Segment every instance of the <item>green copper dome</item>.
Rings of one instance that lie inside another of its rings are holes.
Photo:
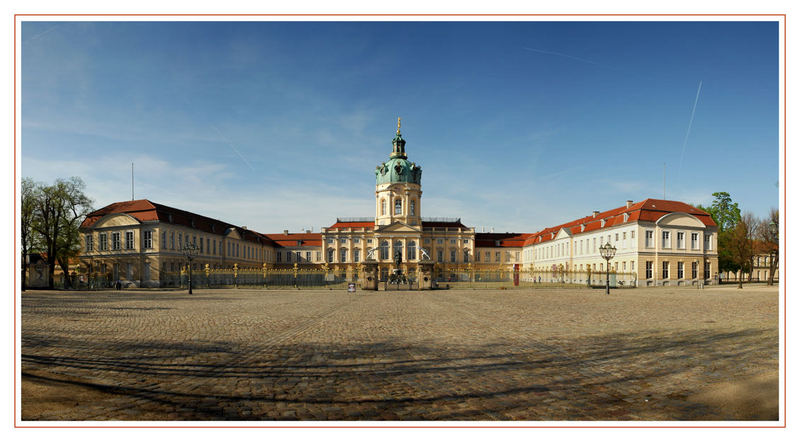
[[[391,158],[390,160],[376,167],[375,173],[376,175],[376,185],[388,183],[400,183],[404,182],[417,184],[421,184],[421,175],[422,171],[420,167],[404,158]]]
[[[390,160],[376,167],[376,185],[388,183],[400,183],[404,182],[417,184],[421,184],[421,168],[414,163],[408,161],[405,152],[405,141],[400,133],[400,123],[398,118],[398,129],[395,137],[392,141],[393,149]]]

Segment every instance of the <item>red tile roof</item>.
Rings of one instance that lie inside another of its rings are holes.
[[[90,228],[104,216],[112,214],[127,214],[142,222],[158,222],[184,226],[209,233],[224,235],[228,229],[236,229],[243,240],[271,246],[275,245],[269,238],[257,232],[228,223],[179,209],[174,208],[143,199],[113,203],[90,213],[81,224],[81,228]]]
[[[528,233],[475,233],[475,247],[522,247],[527,239],[534,234]]]
[[[351,229],[360,228],[364,228],[368,230],[373,230],[375,226],[373,220],[368,222],[337,222],[329,227],[328,229],[342,229],[347,228]]]
[[[670,213],[681,212],[697,217],[705,226],[716,226],[710,215],[706,212],[685,203],[677,201],[651,199],[647,199],[640,202],[632,204],[630,208],[623,206],[593,215],[586,216],[557,226],[546,228],[534,234],[525,241],[525,245],[542,243],[551,240],[563,228],[568,230],[573,234],[584,233],[638,221],[655,222],[663,216]],[[627,222],[625,218],[626,212],[628,216]],[[602,220],[606,220],[603,226]],[[583,231],[580,230],[583,223]]]
[[[264,235],[280,247],[320,247],[322,244],[322,237],[321,233],[290,233],[286,234],[266,234]],[[298,245],[298,240],[301,243]]]

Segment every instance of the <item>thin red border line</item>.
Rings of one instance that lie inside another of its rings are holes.
[[[16,306],[16,265],[17,261],[16,244],[17,225],[16,220],[16,149],[17,145],[16,128],[16,85],[16,39],[17,17],[28,16],[199,16],[491,16],[665,16],[758,16],[783,17],[784,45],[784,103],[783,107],[784,119],[784,198],[783,223],[785,232],[787,197],[786,193],[787,97],[787,34],[788,30],[786,14],[581,14],[29,14],[14,14],[14,100],[14,141],[14,235],[15,246],[14,257],[14,332],[14,389],[15,393],[14,404],[14,428],[21,428],[224,428],[786,428],[787,424],[787,322],[787,282],[784,278],[784,422],[782,426],[310,426],[136,426],[26,426],[18,425],[16,419],[16,371]],[[784,247],[784,268],[787,261],[786,234],[783,239]]]
[[[16,427],[17,407],[17,386],[16,382],[17,376],[17,336],[16,332],[17,326],[17,295],[17,252],[16,248],[17,228],[17,185],[16,187],[17,175],[16,161],[17,155],[17,136],[16,132],[17,108],[16,104],[17,100],[17,80],[16,76],[17,60],[16,42],[17,32],[17,21],[15,17],[14,24],[14,35],[13,39],[14,45],[13,51],[14,55],[14,71],[13,75],[14,81],[13,101],[14,105],[13,114],[13,122],[14,126],[13,130],[14,160],[13,184],[14,194],[14,254],[14,278],[13,276],[14,286],[13,290],[14,296],[14,305],[13,309],[14,313],[13,325],[14,347],[13,353],[14,357],[14,377],[13,381],[14,389],[14,402],[13,406],[15,425]]]
[[[781,16],[785,18],[786,14],[768,14],[764,13],[752,14],[737,13],[725,14],[631,14],[612,14],[608,13],[592,14],[570,14],[566,13],[540,14],[427,14],[401,13],[355,13],[351,14],[339,13],[322,13],[318,14],[300,13],[276,13],[254,14],[239,13],[217,14],[205,13],[189,14],[167,13],[163,14],[131,13],[104,14],[98,13],[77,14],[59,13],[52,14],[32,13],[19,13],[14,16],[73,16],[77,17],[86,16],[204,16],[222,17],[241,16],[273,16],[277,17],[296,16],[303,16],[314,17],[319,16],[354,17],[393,16],[422,16],[485,17],[540,16],[549,17],[570,16],[602,16],[609,17],[620,16],[624,17],[633,16],[659,16],[672,17],[695,16]]]

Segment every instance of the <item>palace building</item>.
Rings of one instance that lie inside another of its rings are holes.
[[[533,233],[481,233],[463,224],[460,218],[427,218],[423,216],[422,167],[408,160],[399,121],[388,160],[375,168],[375,217],[337,218],[335,223],[316,232],[268,234],[143,199],[114,203],[90,213],[81,225],[82,239],[81,272],[135,286],[154,287],[176,285],[176,276],[187,264],[186,248],[193,250],[192,269],[324,268],[344,280],[357,281],[365,260],[376,261],[381,280],[385,280],[394,267],[394,257],[400,253],[403,271],[413,279],[418,274],[420,262],[436,263],[436,277],[445,279],[455,272],[490,270],[513,273],[524,280],[540,281],[543,276],[580,284],[595,282],[606,265],[597,248],[608,242],[618,250],[607,269],[626,276],[630,285],[690,285],[715,283],[717,272],[717,228],[709,214],[682,202],[648,199],[635,203],[629,200],[623,206],[590,215]]]

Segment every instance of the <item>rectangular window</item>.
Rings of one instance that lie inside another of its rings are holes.
[[[298,251],[296,252],[295,253],[295,259],[297,263],[301,262],[301,253],[302,252]]]
[[[354,244],[359,244],[360,242],[360,238],[354,238],[353,240]]]
[[[463,252],[464,256],[464,262],[467,263],[469,262],[469,251],[464,250],[466,251]]]
[[[328,244],[332,244],[334,243],[334,239],[333,238],[329,238],[327,241]]]
[[[171,248],[173,251],[175,248],[175,237],[174,232],[170,232],[170,236]]]
[[[450,253],[450,261],[451,263],[455,263],[456,261],[456,252],[455,250],[451,250]]]
[[[437,261],[440,263],[444,262],[443,261],[443,251],[441,250],[437,250]]]
[[[678,232],[677,235],[677,241],[676,248],[681,249],[685,248],[684,241],[685,236],[684,232]]]
[[[662,279],[669,279],[669,262],[667,261],[663,261],[662,264]]]
[[[316,260],[319,261],[321,260],[321,252],[317,251],[319,252],[316,252]]]
[[[491,259],[491,253],[487,251],[486,253],[485,251],[485,262],[489,263]]]
[[[711,250],[711,235],[707,234],[705,234],[704,237],[704,249],[708,251],[709,250]]]
[[[653,231],[647,230],[649,231],[645,231],[645,247],[648,248],[652,248],[653,246],[653,239],[654,235]]]
[[[292,261],[292,253],[291,251],[287,251],[286,254],[286,261],[287,263],[291,263]]]
[[[518,263],[519,259],[519,251],[518,251],[516,252],[515,253],[515,261],[517,261]]]
[[[670,239],[670,232],[666,231],[662,231],[662,248],[671,248]]]
[[[341,238],[340,241],[341,244],[345,244],[347,243],[347,239],[345,238]]]
[[[166,231],[163,231],[161,237],[161,243],[158,247],[162,250],[166,249],[167,244],[166,235]]]
[[[183,234],[181,233],[179,233],[178,238],[178,249],[181,250],[184,248],[183,243]]]
[[[501,252],[495,252],[495,262],[501,262]]]
[[[213,250],[213,254],[216,255],[217,253],[217,241],[215,240],[212,241]]]
[[[357,248],[353,250],[353,261],[356,262],[360,262],[360,249],[357,249]]]
[[[196,248],[197,246],[197,238],[196,236],[192,236],[192,247]],[[188,242],[188,239],[187,240]]]
[[[125,248],[129,250],[135,249],[134,248],[134,232],[130,231],[126,232],[125,233]]]
[[[678,262],[677,265],[677,278],[679,279],[683,279],[684,277],[684,263],[682,262]]]
[[[475,260],[476,262],[480,262],[480,253],[478,252],[476,252],[475,256]]]
[[[697,279],[698,271],[698,262],[692,262],[692,279]]]
[[[144,248],[147,249],[152,249],[153,247],[152,235],[153,231],[144,231],[143,234],[144,244]]]
[[[108,242],[107,233],[100,233],[99,236],[99,250],[102,251],[106,251],[108,248]]]
[[[653,261],[646,261],[646,279],[652,279],[653,277]]]
[[[710,279],[710,261],[705,261],[704,266],[704,279]]]
[[[696,250],[698,249],[698,233],[691,233],[691,249]]]
[[[341,249],[340,252],[340,262],[346,262],[347,260],[347,249]]]
[[[278,251],[276,257],[276,262],[280,263],[282,260],[282,252]]]
[[[208,238],[206,238],[206,253],[209,253],[209,255],[211,251],[210,242],[211,240]]]
[[[120,233],[116,232],[112,233],[112,250],[120,250],[121,246],[120,237]]]
[[[202,237],[200,237],[200,242],[199,240],[200,248],[200,252],[201,254],[204,253],[204,242]]]
[[[85,235],[85,246],[86,252],[92,252],[93,250],[93,237],[90,233],[89,235]]]

